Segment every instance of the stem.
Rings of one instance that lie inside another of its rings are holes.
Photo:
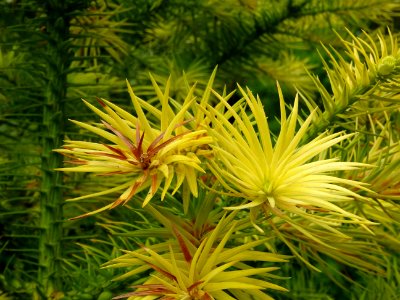
[[[63,213],[62,206],[62,185],[63,181],[62,174],[53,170],[61,166],[63,161],[62,157],[51,150],[62,146],[64,123],[64,102],[66,95],[67,84],[66,71],[69,67],[71,59],[69,48],[69,23],[68,10],[64,0],[58,1],[48,1],[45,10],[47,17],[46,31],[47,35],[46,59],[47,79],[47,88],[44,101],[42,137],[42,161],[41,166],[43,174],[42,179],[40,207],[41,217],[40,223],[41,233],[39,243],[39,271],[38,278],[40,286],[46,299],[61,289],[60,274],[62,226]]]
[[[347,102],[347,105],[341,107],[337,106],[332,114],[327,111],[324,111],[319,119],[313,122],[308,129],[308,133],[304,137],[302,142],[307,143],[314,139],[320,134],[332,126],[339,117],[338,116],[343,113],[359,100],[362,95],[367,94],[375,87],[378,80],[374,78],[368,85],[364,86],[356,86],[350,96]]]

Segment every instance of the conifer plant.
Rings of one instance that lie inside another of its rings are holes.
[[[285,294],[292,293],[291,299],[296,299],[291,281],[296,281],[296,273],[282,272],[298,266],[327,277],[340,286],[345,281],[361,285],[349,271],[368,273],[385,279],[396,260],[395,251],[400,249],[398,229],[400,190],[400,53],[397,40],[392,34],[365,35],[358,37],[349,32],[349,38],[341,39],[346,55],[326,47],[323,61],[329,84],[322,84],[318,77],[309,75],[314,89],[299,87],[293,100],[284,97],[278,81],[276,86],[280,113],[278,131],[269,126],[273,120],[263,106],[261,99],[248,88],[239,85],[232,91],[213,87],[217,69],[212,74],[203,90],[186,82],[184,100],[174,99],[169,90],[174,83],[169,79],[163,87],[150,75],[156,101],[149,102],[137,95],[128,80],[127,88],[132,104],[131,109],[123,108],[106,99],[98,99],[97,103],[83,102],[94,114],[93,122],[70,121],[91,134],[88,140],[66,139],[64,147],[54,150],[65,156],[65,167],[57,169],[70,174],[76,172],[93,173],[99,186],[91,192],[66,201],[80,203],[81,213],[71,218],[77,222],[98,213],[112,216],[101,225],[109,231],[111,240],[117,236],[126,238],[126,247],[119,256],[105,263],[104,268],[125,270],[114,280],[127,282],[126,288],[112,299],[210,300],[249,299],[285,299]],[[114,210],[126,210],[128,214],[141,215],[132,222],[112,220]],[[393,290],[392,296],[400,291]]]

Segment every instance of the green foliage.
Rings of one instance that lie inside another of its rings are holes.
[[[106,299],[125,294],[133,299],[269,299],[394,299],[400,298],[399,237],[400,61],[396,24],[400,9],[398,1],[340,0],[328,1],[306,0],[152,1],[0,0],[0,270],[0,299]],[[63,140],[70,146],[60,152],[87,162],[112,165],[111,172],[128,164],[120,154],[142,162],[126,174],[100,176],[84,173],[61,173],[53,170],[65,167],[61,155],[53,150],[62,148]],[[110,100],[100,100],[103,111],[93,104],[96,96]],[[79,128],[66,119],[76,119],[84,125]],[[87,106],[98,115],[85,108],[80,98],[87,98]],[[130,96],[126,92],[125,78],[129,80]],[[94,214],[100,207],[113,209]],[[117,153],[121,162],[113,165]],[[78,221],[67,219],[87,215]]]

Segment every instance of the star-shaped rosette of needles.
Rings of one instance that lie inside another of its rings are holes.
[[[225,103],[226,109],[231,111],[234,120],[232,124],[224,115],[212,108],[208,110],[214,124],[209,133],[214,139],[214,151],[215,159],[209,161],[209,168],[216,177],[227,195],[234,199],[240,199],[242,203],[226,208],[232,210],[249,209],[253,224],[260,231],[264,231],[257,223],[257,216],[261,211],[266,218],[272,215],[278,216],[294,226],[293,216],[301,216],[325,228],[334,229],[330,224],[351,223],[364,225],[373,223],[345,209],[345,203],[368,200],[359,192],[368,190],[365,183],[339,177],[340,172],[372,167],[369,165],[357,162],[339,161],[338,157],[326,158],[320,154],[352,136],[352,134],[334,133],[325,132],[305,143],[303,139],[313,119],[314,111],[303,122],[298,114],[299,108],[297,96],[294,102],[290,115],[286,115],[286,105],[278,84],[281,115],[280,120],[280,132],[275,139],[270,131],[267,118],[260,99],[252,94],[250,90],[239,89],[247,103],[248,111],[242,110],[239,114],[220,96],[220,101]]]
[[[70,120],[75,124],[97,135],[105,141],[101,142],[93,142],[68,140],[62,149],[54,150],[71,159],[66,162],[74,166],[61,168],[56,170],[67,172],[91,172],[106,176],[123,176],[123,183],[116,186],[94,194],[86,195],[69,200],[74,201],[103,195],[115,192],[122,192],[116,200],[97,210],[86,213],[73,219],[84,217],[125,204],[141,190],[150,188],[142,203],[143,207],[152,199],[162,185],[161,200],[163,200],[168,190],[173,188],[172,195],[183,185],[186,185],[191,194],[196,197],[198,193],[197,182],[197,171],[204,172],[201,166],[201,161],[196,153],[196,148],[208,145],[212,140],[204,129],[192,129],[187,126],[193,120],[185,118],[187,111],[196,101],[191,91],[176,114],[169,104],[169,81],[164,93],[156,86],[161,104],[161,110],[153,106],[136,96],[128,82],[128,89],[136,112],[136,116],[105,99],[97,99],[103,110],[83,100],[86,105],[101,118],[101,122],[94,125],[78,121]],[[145,113],[144,109],[152,115],[152,124]]]

